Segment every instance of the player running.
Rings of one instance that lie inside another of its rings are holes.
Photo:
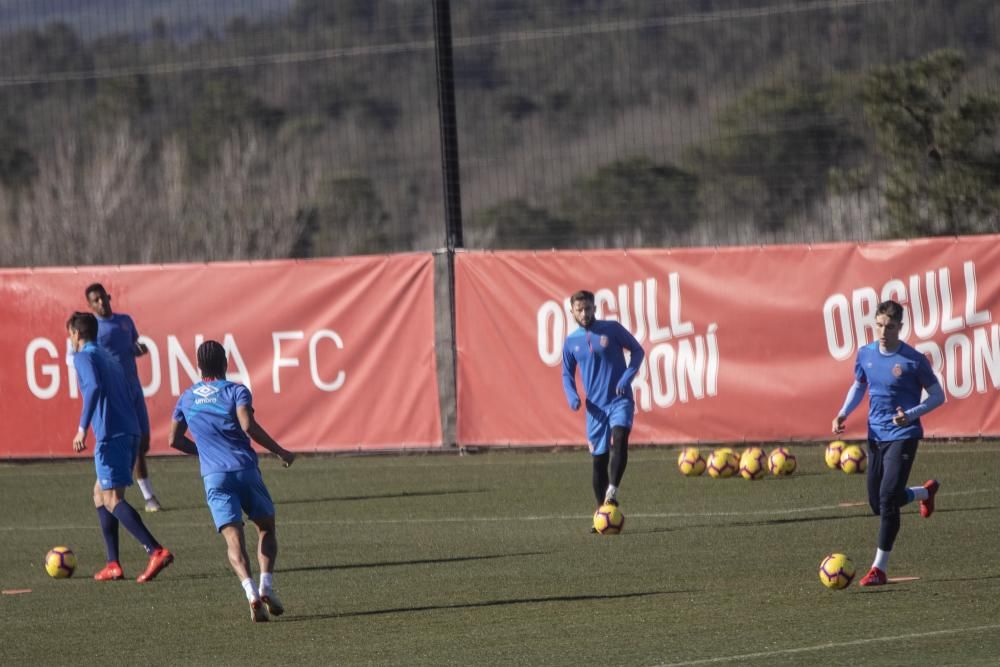
[[[250,438],[279,457],[288,468],[296,456],[282,447],[255,421],[250,390],[243,385],[225,380],[228,364],[224,348],[220,343],[210,340],[201,344],[197,351],[197,362],[203,379],[182,394],[174,411],[169,440],[170,446],[184,453],[198,456],[208,505],[216,527],[226,540],[230,565],[240,580],[250,605],[252,622],[269,621],[269,615],[280,616],[285,608],[273,590],[273,571],[278,549],[275,524],[275,509],[258,467],[258,458],[250,443]],[[260,572],[260,587],[254,587],[245,542],[243,512],[257,525],[259,537],[257,554]],[[184,434],[189,428],[194,438],[194,442]]]
[[[105,349],[96,344],[98,320],[92,313],[75,312],[66,323],[73,355],[72,362],[76,371],[83,401],[78,431],[73,440],[73,449],[79,453],[86,448],[87,427],[93,428],[95,437],[94,456],[97,479],[94,489],[94,501],[106,546],[107,566],[93,576],[100,581],[124,579],[124,573],[119,561],[119,522],[144,546],[150,557],[146,570],[136,580],[141,583],[151,580],[174,560],[173,555],[156,540],[144,524],[140,516],[124,498],[125,488],[132,484],[132,472],[139,439],[139,427],[132,405],[132,395],[120,366]]]
[[[579,327],[568,335],[563,348],[562,378],[564,391],[570,408],[576,412],[582,405],[576,386],[575,374],[578,364],[585,392],[587,438],[593,463],[592,484],[598,507],[603,503],[618,504],[618,490],[627,465],[628,438],[632,427],[635,407],[631,384],[644,358],[644,352],[639,342],[619,322],[595,319],[595,305],[593,292],[581,290],[572,295],[570,301],[571,311]],[[624,355],[626,348],[630,353],[630,360],[626,366]]]
[[[876,334],[879,340],[858,349],[855,365],[855,381],[849,389],[845,402],[832,424],[833,433],[842,434],[847,416],[860,404],[867,388],[869,393],[867,490],[871,509],[880,519],[877,551],[871,569],[860,582],[860,586],[886,585],[889,556],[900,528],[900,507],[914,500],[919,500],[921,517],[928,518],[933,513],[935,496],[941,484],[936,480],[929,480],[921,486],[907,488],[908,479],[923,432],[920,418],[945,402],[945,395],[925,356],[899,339],[904,310],[896,301],[881,302],[876,311]],[[921,402],[922,390],[929,395]]]

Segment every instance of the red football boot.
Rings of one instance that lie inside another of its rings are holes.
[[[98,581],[120,580],[124,578],[124,574],[120,564],[116,561],[111,561],[101,570],[94,574],[94,579]]]
[[[868,573],[863,577],[859,583],[859,586],[865,587],[874,586],[879,586],[887,584],[887,576],[885,572],[876,567],[872,567]]]
[[[924,518],[928,518],[933,514],[935,507],[935,496],[941,484],[936,480],[929,480],[922,486],[928,491],[928,498],[920,501],[920,515]]]
[[[140,583],[148,582],[157,576],[157,574],[173,562],[174,558],[170,551],[163,547],[160,547],[151,554],[146,570],[135,580]]]

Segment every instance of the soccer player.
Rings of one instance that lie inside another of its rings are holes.
[[[139,450],[135,461],[134,476],[145,499],[145,511],[150,512],[160,511],[161,507],[148,476],[146,458],[150,445],[150,430],[149,419],[136,364],[136,357],[145,355],[148,351],[146,346],[138,342],[138,332],[132,319],[129,315],[121,313],[113,313],[111,307],[111,296],[100,283],[93,283],[86,288],[85,293],[90,309],[97,316],[99,328],[97,342],[108,351],[120,364],[128,381],[140,430]]]
[[[855,381],[850,388],[843,406],[832,422],[833,433],[842,434],[847,416],[860,404],[867,388],[869,394],[867,487],[870,506],[874,514],[880,516],[877,551],[872,567],[860,582],[861,586],[886,585],[889,557],[900,528],[900,507],[914,500],[919,500],[921,517],[928,518],[933,513],[935,496],[940,486],[937,480],[929,480],[921,486],[906,487],[923,429],[919,418],[944,403],[945,395],[925,356],[899,339],[904,310],[896,301],[881,302],[876,311],[876,334],[879,340],[858,349],[855,366]],[[921,402],[922,389],[928,396]]]
[[[78,453],[85,449],[88,428],[92,428],[95,436],[94,455],[97,478],[94,489],[94,500],[107,550],[107,566],[93,576],[100,581],[123,579],[124,575],[119,559],[119,522],[142,544],[150,557],[146,569],[136,580],[141,583],[151,580],[174,560],[173,555],[156,540],[144,524],[139,514],[124,498],[125,488],[132,484],[132,471],[138,446],[139,428],[132,404],[132,396],[121,367],[104,348],[97,345],[98,321],[92,313],[75,312],[66,323],[83,403],[78,432],[73,440],[73,449]]]
[[[216,527],[226,541],[230,565],[240,580],[250,605],[252,622],[269,621],[269,615],[280,616],[285,608],[273,590],[273,571],[278,549],[276,534],[274,505],[260,473],[257,456],[250,443],[250,438],[279,457],[288,468],[296,456],[282,447],[255,421],[250,390],[243,385],[226,380],[228,361],[221,343],[208,339],[197,349],[197,361],[203,380],[188,389],[181,396],[174,411],[169,440],[170,446],[184,453],[198,456],[208,505]],[[259,537],[257,554],[260,572],[260,585],[255,588],[250,572],[250,564],[246,549],[243,518],[243,512],[256,524]],[[188,428],[194,437],[194,442],[186,434]]]
[[[638,342],[619,322],[595,319],[595,302],[593,292],[582,290],[572,295],[570,300],[571,312],[579,327],[568,335],[564,345],[562,371],[563,387],[570,408],[575,411],[581,407],[581,400],[577,391],[575,375],[578,365],[585,393],[587,439],[593,463],[592,477],[593,491],[599,507],[603,503],[618,504],[618,492],[627,464],[628,438],[632,427],[635,407],[631,384],[644,358],[644,350]],[[629,364],[625,363],[624,350],[630,351]]]

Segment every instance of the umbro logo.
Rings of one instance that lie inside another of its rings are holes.
[[[192,390],[192,392],[204,398],[207,398],[215,394],[219,391],[216,387],[212,386],[213,385],[202,384]]]

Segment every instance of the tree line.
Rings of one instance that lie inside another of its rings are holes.
[[[945,0],[802,12],[748,18],[745,2],[696,0],[677,3],[487,0],[453,3],[456,81],[467,246],[521,248],[688,245],[885,238],[998,231],[998,101],[991,85],[998,59],[990,37],[1000,25],[1000,12],[985,0]],[[299,0],[289,13],[255,21],[234,18],[224,29],[181,40],[160,20],[141,35],[108,35],[88,40],[61,23],[7,34],[0,70],[0,262],[4,266],[256,259],[408,251],[442,246],[443,212],[430,3],[381,0]]]

